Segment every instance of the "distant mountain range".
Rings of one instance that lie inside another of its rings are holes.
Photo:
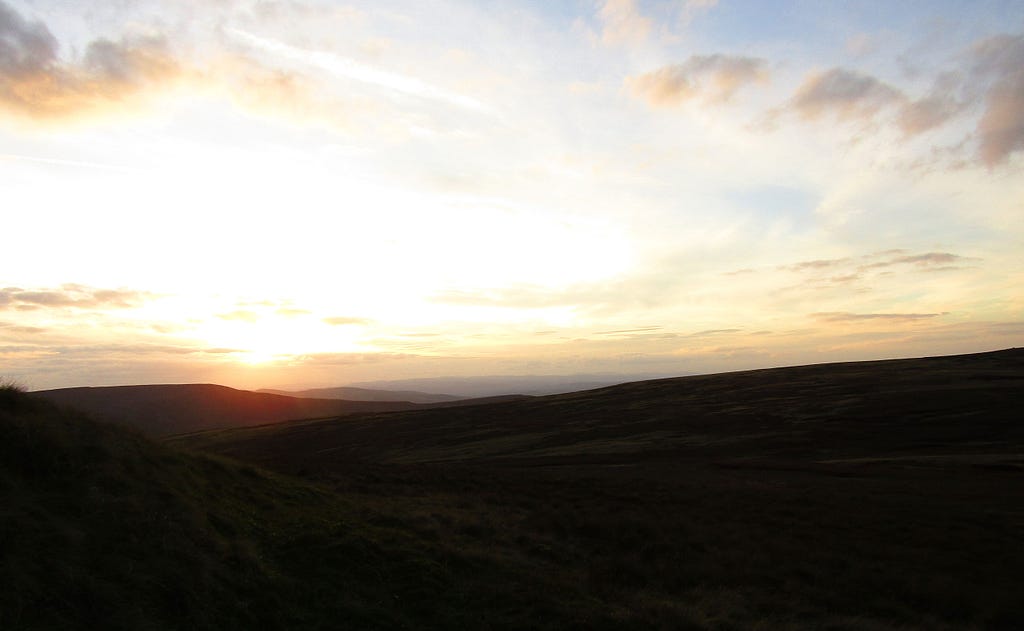
[[[389,402],[402,401],[421,404],[440,403],[454,401],[467,397],[462,397],[446,394],[427,393],[411,390],[385,390],[343,386],[339,387],[310,389],[298,391],[292,391],[269,389],[260,389],[255,392],[276,394],[293,397],[323,399],[341,399],[351,401],[384,401]]]
[[[357,388],[390,391],[414,391],[433,394],[442,393],[459,398],[487,397],[514,394],[539,396],[587,390],[641,380],[661,377],[666,375],[650,375],[579,374],[575,375],[494,375],[459,377],[437,377],[358,382],[349,385]]]
[[[1024,426],[1019,420],[1024,399],[1024,348],[947,357],[826,364],[641,381],[592,390],[540,397],[504,398],[489,406],[417,409],[394,414],[357,414],[344,419],[274,425],[234,433],[228,431],[180,438],[182,443],[284,470],[344,467],[352,463],[518,462],[549,466],[586,463],[630,465],[645,461],[733,462],[752,467],[752,459],[840,471],[862,461],[928,462],[956,460],[987,465],[994,461],[1014,467],[1021,462]]]

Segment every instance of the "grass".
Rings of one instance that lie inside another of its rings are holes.
[[[591,620],[594,615],[572,604],[585,596],[570,588],[566,602],[544,593],[544,584],[515,564],[507,566],[488,555],[439,547],[412,528],[354,497],[343,497],[319,486],[214,457],[186,453],[151,442],[145,437],[15,392],[0,404],[0,628],[21,629],[334,629],[340,626],[363,629],[564,628],[576,619]]]
[[[658,382],[497,406],[428,411],[194,435],[163,444],[49,404],[11,387],[0,392],[0,628],[221,629],[1024,629],[1024,549],[1018,544],[1024,525],[1018,356],[945,361],[930,375],[903,367],[847,366]],[[814,386],[826,387],[839,411]],[[245,464],[197,449],[233,455]]]
[[[574,586],[604,610],[614,626],[642,628],[708,628],[963,629],[1014,628],[1024,621],[1024,609],[1018,600],[1024,556],[1016,544],[1021,493],[1012,486],[1016,478],[994,473],[959,480],[915,473],[853,479],[787,471],[768,473],[661,464],[628,471],[596,467],[567,470],[433,466],[385,467],[372,473],[338,472],[336,488],[369,515],[389,515],[388,524],[410,530],[449,553],[472,552],[505,567],[519,567],[569,603]],[[964,497],[971,497],[971,511],[964,511]]]

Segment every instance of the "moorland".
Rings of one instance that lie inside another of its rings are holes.
[[[567,394],[389,411],[358,411],[338,416],[175,434],[157,441],[8,386],[0,397],[0,488],[2,492],[0,626],[7,628],[163,628],[444,629],[1011,629],[1024,627],[1024,422],[1024,349],[970,355],[817,365],[645,381]]]

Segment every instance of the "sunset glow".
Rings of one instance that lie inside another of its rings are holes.
[[[943,354],[1019,346],[1024,342],[1024,16],[1019,2],[837,3],[612,0],[577,3],[271,1],[82,3],[0,0],[0,182],[4,239],[0,254],[0,373],[34,388],[207,380],[239,387],[332,386],[364,380],[444,375],[614,373],[641,377],[838,360]]]

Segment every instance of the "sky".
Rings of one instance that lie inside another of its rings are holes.
[[[440,376],[603,374],[665,376],[823,362],[960,353],[1024,346],[1024,2],[739,0],[406,1],[216,0],[69,2],[62,0],[0,0],[0,374],[34,389],[84,385],[211,382],[237,387],[319,387],[371,380]]]

